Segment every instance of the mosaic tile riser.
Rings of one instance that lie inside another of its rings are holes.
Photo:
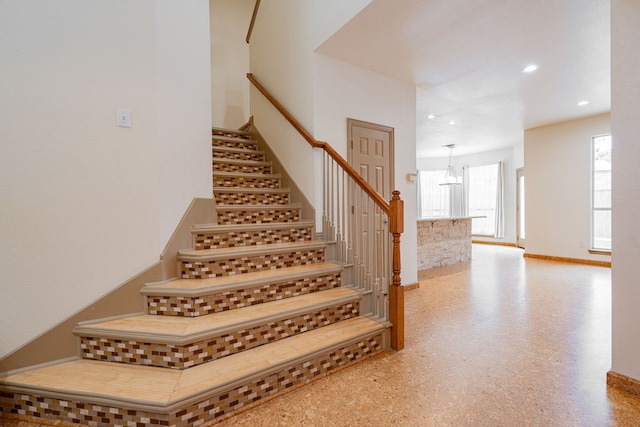
[[[253,210],[238,210],[228,211],[224,210],[224,206],[217,209],[218,219],[218,224],[224,225],[253,224],[263,223],[284,222],[295,222],[299,221],[300,213],[299,209],[292,209],[288,208],[278,209],[266,209],[257,211]]]
[[[218,159],[226,159],[243,160],[260,161],[264,161],[264,154],[256,152],[231,152],[223,150],[216,150],[214,147],[212,151],[213,158]]]
[[[264,204],[268,205],[279,204],[289,204],[289,193],[236,193],[233,189],[229,189],[227,193],[225,190],[217,190],[215,193],[215,200],[218,205],[249,205]]]
[[[276,189],[280,188],[280,179],[276,178],[241,177],[218,176],[213,176],[213,186],[218,187],[225,187],[232,188],[236,187],[247,188],[259,188]]]
[[[272,169],[270,165],[250,164],[237,164],[231,163],[213,162],[213,171],[220,172],[230,172],[253,173],[261,173],[270,174],[272,173]]]
[[[341,274],[330,274],[311,278],[307,277],[303,279],[277,284],[266,284],[261,287],[229,291],[198,297],[150,296],[147,301],[149,314],[194,317],[262,303],[338,287],[341,285]]]
[[[267,229],[248,231],[215,232],[215,230],[205,233],[198,233],[194,235],[194,250],[242,246],[253,246],[261,244],[265,244],[307,241],[311,240],[311,226],[304,226],[297,228]]]
[[[305,265],[322,262],[324,261],[324,249],[317,249],[313,250],[298,251],[280,254],[226,259],[217,261],[182,261],[181,276],[184,279],[194,279],[211,278],[236,274],[246,273],[252,271],[258,271],[275,269],[299,265]]]

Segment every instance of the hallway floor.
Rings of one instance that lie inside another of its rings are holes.
[[[474,244],[471,262],[419,272],[420,288],[406,293],[406,348],[397,354],[387,353],[332,375],[223,422],[219,426],[374,426],[391,425],[414,426],[640,426],[640,398],[606,387],[606,374],[610,367],[610,268],[523,258],[521,249]]]
[[[606,387],[606,374],[610,367],[610,269],[606,268],[524,258],[520,249],[474,244],[471,262],[419,272],[420,287],[406,293],[406,348],[398,353],[385,353],[294,390],[220,423],[216,426],[418,426],[640,426],[640,398]],[[6,426],[28,427],[35,424],[4,420]]]

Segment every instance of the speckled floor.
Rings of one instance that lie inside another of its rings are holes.
[[[523,258],[520,249],[475,244],[471,262],[419,272],[420,288],[406,293],[406,348],[398,353],[385,353],[280,396],[250,410],[216,424],[222,426],[429,426],[640,426],[640,398],[606,387],[606,374],[610,367],[610,269],[590,266]],[[5,426],[31,427],[38,425],[5,420]]]

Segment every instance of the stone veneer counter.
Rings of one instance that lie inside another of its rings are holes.
[[[436,218],[422,219],[417,221],[417,240],[418,262],[418,270],[425,270],[435,267],[449,265],[470,260],[471,256],[472,241],[471,234],[471,217],[457,217],[455,218]]]

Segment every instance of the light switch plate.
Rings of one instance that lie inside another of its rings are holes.
[[[131,127],[131,124],[130,111],[126,109],[117,109],[117,125],[121,127]]]

